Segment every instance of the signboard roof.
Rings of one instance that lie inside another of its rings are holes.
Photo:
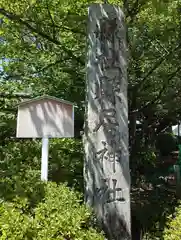
[[[18,106],[27,105],[25,104],[33,103],[40,100],[51,100],[56,101],[60,103],[64,103],[70,105],[74,106],[72,105],[74,105],[72,102],[65,100],[54,97],[52,96],[45,95],[31,99],[23,101],[18,104]]]

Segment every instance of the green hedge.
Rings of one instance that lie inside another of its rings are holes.
[[[44,186],[44,198],[32,210],[28,198],[16,197],[12,202],[2,201],[0,204],[0,240],[28,240],[30,239],[35,240],[74,240],[102,240],[104,239],[103,235],[92,228],[90,224],[92,213],[85,205],[81,203],[81,196],[76,192],[72,191],[64,184],[57,185],[56,183],[49,183]]]
[[[167,226],[164,231],[163,235],[163,239],[166,240],[180,240],[181,238],[181,202],[180,204],[176,209],[175,214],[174,212],[174,217],[173,215],[169,216]]]

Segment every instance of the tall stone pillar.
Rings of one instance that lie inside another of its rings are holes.
[[[87,203],[93,207],[101,225],[111,240],[126,240],[131,239],[130,235],[130,175],[129,164],[128,141],[128,115],[127,92],[127,64],[126,57],[127,53],[124,17],[120,8],[107,4],[94,4],[89,7],[88,20],[88,37],[87,60],[87,94],[86,113],[84,141],[85,151],[84,180],[85,178],[85,199]]]

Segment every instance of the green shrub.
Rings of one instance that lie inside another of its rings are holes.
[[[58,185],[55,183],[49,183],[44,187],[44,191],[45,195],[42,201],[38,203],[34,209],[29,210],[29,202],[27,198],[21,198],[17,197],[13,202],[1,202],[0,207],[0,239],[3,240],[9,239],[7,240],[27,240],[31,239],[42,240],[57,240],[55,239],[64,240],[103,240],[104,238],[102,234],[98,232],[90,226],[90,221],[92,213],[85,205],[81,203],[81,196],[76,192],[70,190],[66,185],[62,184]]]
[[[174,215],[176,217],[170,216],[169,215],[167,227],[164,230],[163,237],[164,235],[163,239],[166,240],[180,240],[181,238],[181,202],[180,205],[177,207]]]
[[[0,146],[0,198],[10,200],[16,195],[26,196],[31,197],[34,202],[37,202],[40,195],[36,195],[36,198],[34,198],[34,188],[39,189],[39,185],[38,180],[40,179],[41,159],[41,141],[35,140],[13,140],[7,142],[5,146]],[[82,145],[81,141],[74,139],[50,139],[49,160],[49,180],[59,183],[60,182],[67,182],[70,187],[74,187],[78,190],[83,191],[83,156]]]

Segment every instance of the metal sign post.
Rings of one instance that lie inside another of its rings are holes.
[[[46,137],[42,139],[42,150],[41,165],[41,180],[44,181],[48,181],[48,155],[49,145],[49,141],[48,137]]]

